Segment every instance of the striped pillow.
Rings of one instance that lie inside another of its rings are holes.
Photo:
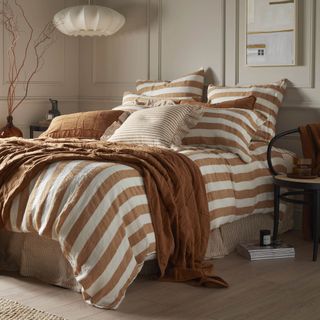
[[[143,106],[133,105],[120,105],[111,109],[114,110],[119,110],[128,112],[133,113],[133,112],[145,109],[147,108]]]
[[[172,81],[137,81],[136,84],[137,93],[144,96],[161,98],[162,99],[189,99],[191,98],[198,101],[201,101],[203,97],[204,81],[204,70],[203,68],[195,72],[180,78]]]
[[[165,106],[154,108],[149,108],[132,113],[126,121],[122,125],[107,141],[137,144],[145,144],[150,146],[165,147],[169,148],[172,145],[181,145],[181,140],[197,122],[203,113],[202,108],[188,105],[178,105],[176,106]]]
[[[181,99],[165,99],[157,97],[150,97],[142,95],[140,95],[135,92],[126,91],[128,92],[124,92],[123,96],[122,105],[125,106],[134,106],[149,107],[165,105],[170,105],[179,104],[181,101]]]
[[[246,96],[252,95],[257,98],[255,106],[255,110],[260,112],[267,116],[267,121],[259,127],[256,133],[253,137],[253,140],[260,140],[268,142],[274,137],[275,133],[276,118],[283,99],[286,87],[286,80],[282,80],[278,83],[262,85],[256,85],[244,87],[217,87],[209,84],[208,93],[208,101],[211,103],[219,103],[225,101],[237,99]]]
[[[251,161],[249,146],[252,137],[255,133],[259,125],[260,125],[266,120],[265,116],[260,113],[257,113],[251,110],[245,109],[232,108],[224,109],[204,108],[204,114],[196,126],[190,130],[187,136],[183,140],[182,145],[203,146],[220,149],[239,155],[242,160],[247,163]]]

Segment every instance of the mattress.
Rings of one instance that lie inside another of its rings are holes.
[[[28,233],[37,231],[40,236],[58,241],[62,251],[66,251],[63,245],[64,239],[59,238],[55,221],[52,228],[47,227],[52,221],[48,212],[57,212],[57,225],[65,206],[69,205],[71,200],[75,203],[71,215],[66,218],[66,222],[63,226],[66,230],[65,235],[79,223],[77,219],[84,207],[93,212],[86,224],[80,224],[80,232],[71,234],[74,239],[75,256],[65,255],[73,270],[79,267],[73,259],[82,253],[89,254],[90,264],[85,264],[77,271],[76,282],[80,284],[84,277],[82,271],[88,272],[98,264],[101,256],[106,247],[115,247],[108,256],[107,266],[112,265],[114,271],[121,270],[124,258],[128,251],[129,244],[134,258],[125,271],[118,273],[119,279],[112,279],[121,292],[122,281],[127,284],[133,280],[137,270],[141,270],[144,260],[154,258],[155,252],[155,240],[147,198],[145,194],[142,178],[136,170],[124,165],[87,161],[62,161],[50,165],[31,181],[28,187],[17,196],[12,205],[10,215],[10,231]],[[199,167],[204,178],[210,214],[210,230],[215,230],[229,223],[234,223],[243,218],[257,214],[264,214],[272,212],[273,206],[272,180],[267,167],[266,156],[266,144],[258,142],[251,145],[251,149],[253,161],[246,165],[237,155],[218,150],[207,149],[203,148],[182,150],[179,151],[193,160]],[[293,163],[293,155],[277,148],[273,154],[273,162],[278,171],[285,172]],[[115,217],[101,239],[97,241],[94,232],[95,228],[105,217],[110,211]],[[116,247],[113,240],[118,233],[121,234],[121,240]],[[78,199],[73,199],[74,190],[81,191],[82,196]],[[107,268],[100,277],[108,279],[111,271]],[[103,296],[103,304],[106,305],[115,298]],[[128,223],[123,228],[123,220],[124,216]],[[25,211],[32,212],[29,216],[24,215]],[[68,186],[64,189],[61,188],[63,182]],[[128,278],[123,278],[124,274],[128,274]]]

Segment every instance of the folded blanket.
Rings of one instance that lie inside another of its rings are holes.
[[[37,174],[51,163],[60,161],[75,160],[85,160],[109,162],[124,164],[134,168],[139,171],[144,180],[145,189],[149,204],[156,238],[156,246],[160,277],[165,280],[182,281],[197,280],[197,282],[207,286],[216,285],[225,287],[228,285],[220,278],[215,276],[212,264],[202,262],[208,241],[209,229],[209,218],[208,207],[204,185],[200,171],[193,161],[181,154],[168,150],[147,147],[78,140],[27,140],[16,138],[0,140],[0,196],[3,200],[0,204],[0,211],[1,217],[0,224],[10,230],[10,210],[14,197],[24,189]],[[99,305],[103,293],[87,292],[83,285],[83,294],[87,302],[100,306],[113,308],[117,305],[117,301],[110,302],[106,305]],[[64,253],[69,260],[77,260],[67,243],[60,243]],[[66,218],[59,220],[58,224],[51,223],[59,233]],[[75,272],[81,271],[83,266],[75,266]],[[68,239],[67,235],[59,235],[58,239]],[[33,231],[37,232],[40,227],[36,225]],[[133,279],[129,279],[128,286]],[[68,216],[68,211],[63,213]],[[49,235],[54,233],[50,231]]]

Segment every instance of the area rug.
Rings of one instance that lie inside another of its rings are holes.
[[[23,305],[17,302],[5,299],[0,298],[0,320],[65,320],[67,319],[50,314],[46,312],[37,310],[33,308]]]

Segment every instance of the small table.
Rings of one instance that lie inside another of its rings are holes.
[[[30,137],[31,139],[34,138],[34,133],[35,131],[42,132],[46,131],[47,130],[49,126],[42,125],[38,124],[33,124],[35,125],[30,125]]]
[[[319,237],[319,225],[320,219],[319,215],[320,205],[320,178],[310,179],[300,179],[290,178],[285,175],[273,175],[274,191],[274,222],[273,239],[276,243],[278,237],[279,215],[280,200],[292,203],[305,204],[305,201],[290,198],[290,196],[310,194],[311,198],[312,216],[313,240],[313,261],[317,260]],[[298,190],[299,191],[295,191],[285,192],[281,194],[281,187]]]

